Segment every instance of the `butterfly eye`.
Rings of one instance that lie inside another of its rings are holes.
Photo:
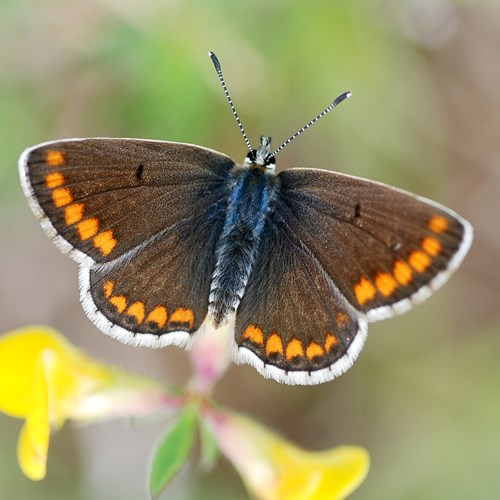
[[[255,163],[256,159],[256,155],[257,151],[254,149],[247,154],[246,159],[248,163]]]
[[[272,170],[274,170],[276,162],[275,157],[272,155],[268,155],[265,160],[264,162],[264,166],[269,169]]]

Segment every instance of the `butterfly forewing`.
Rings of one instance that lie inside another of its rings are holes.
[[[277,209],[286,225],[316,258],[325,272],[330,276],[339,292],[357,309],[366,314],[369,320],[380,319],[408,309],[413,301],[421,300],[446,280],[451,271],[458,266],[468,249],[472,238],[472,231],[469,224],[451,211],[433,202],[379,183],[327,171],[303,169],[293,169],[280,173],[281,195]]]
[[[218,203],[224,198],[224,183],[234,163],[226,156],[198,146],[157,141],[121,139],[83,139],[48,143],[29,149],[21,160],[21,177],[28,196],[37,215],[51,222],[44,226],[51,236],[58,235],[63,250],[77,249],[74,253],[76,260],[82,260],[80,252],[96,262],[109,262],[139,247],[185,218],[204,212],[208,206]]]

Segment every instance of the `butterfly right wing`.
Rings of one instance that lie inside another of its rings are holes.
[[[333,379],[349,368],[361,350],[366,336],[367,322],[381,319],[403,312],[427,297],[445,281],[465,256],[472,239],[472,229],[469,223],[450,210],[436,203],[379,183],[327,171],[304,169],[291,169],[279,174],[280,187],[274,207],[266,221],[253,269],[236,315],[236,361],[250,363],[263,375],[288,384],[317,384]]]
[[[329,381],[343,373],[351,366],[361,350],[368,330],[366,321],[339,292],[332,280],[324,271],[315,257],[286,225],[278,210],[270,214],[262,233],[256,259],[243,296],[236,313],[235,334],[236,349],[234,357],[236,362],[250,364],[264,376],[286,384],[312,385]]]
[[[291,169],[280,173],[281,189],[280,212],[288,227],[312,253],[346,299],[370,321],[384,319],[407,311],[414,305],[426,299],[446,281],[461,262],[471,245],[473,232],[471,225],[456,213],[438,203],[384,184],[330,171],[307,169]]]

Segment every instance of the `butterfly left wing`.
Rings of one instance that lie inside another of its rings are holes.
[[[379,183],[321,170],[293,169],[279,173],[280,187],[273,213],[267,221],[252,274],[237,312],[235,338],[238,349],[235,360],[252,364],[265,376],[290,384],[317,384],[334,378],[349,368],[361,350],[366,334],[368,321],[374,321],[408,310],[412,305],[426,298],[444,282],[465,256],[472,240],[472,229],[469,223],[441,205]]]
[[[32,209],[46,232],[60,249],[78,262],[88,264],[110,262],[130,252],[134,252],[148,241],[182,220],[201,213],[227,196],[224,185],[234,164],[230,158],[218,152],[195,145],[140,139],[91,138],[87,139],[72,139],[43,143],[28,149],[20,156],[19,169],[22,186]]]
[[[86,314],[104,332],[126,343],[159,347],[170,344],[185,345],[202,323],[207,313],[211,274],[215,264],[215,246],[223,225],[228,194],[228,181],[234,162],[226,155],[194,145],[149,140],[96,138],[92,139],[74,139],[45,143],[26,150],[21,157],[19,165],[22,185],[31,207],[47,233],[59,248],[79,263],[80,297]]]

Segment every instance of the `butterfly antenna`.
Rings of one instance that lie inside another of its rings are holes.
[[[347,91],[339,96],[324,110],[294,134],[288,139],[272,153],[269,157],[273,157],[279,152],[286,146],[310,127],[319,120],[335,108],[339,104],[343,101],[351,96],[351,92]]]
[[[249,150],[252,151],[253,149],[244,129],[233,103],[226,85],[223,76],[221,66],[217,57],[213,52],[209,51],[209,55],[213,63],[224,92],[227,100],[230,106],[232,112],[237,122],[239,128],[243,136],[245,142]]]

